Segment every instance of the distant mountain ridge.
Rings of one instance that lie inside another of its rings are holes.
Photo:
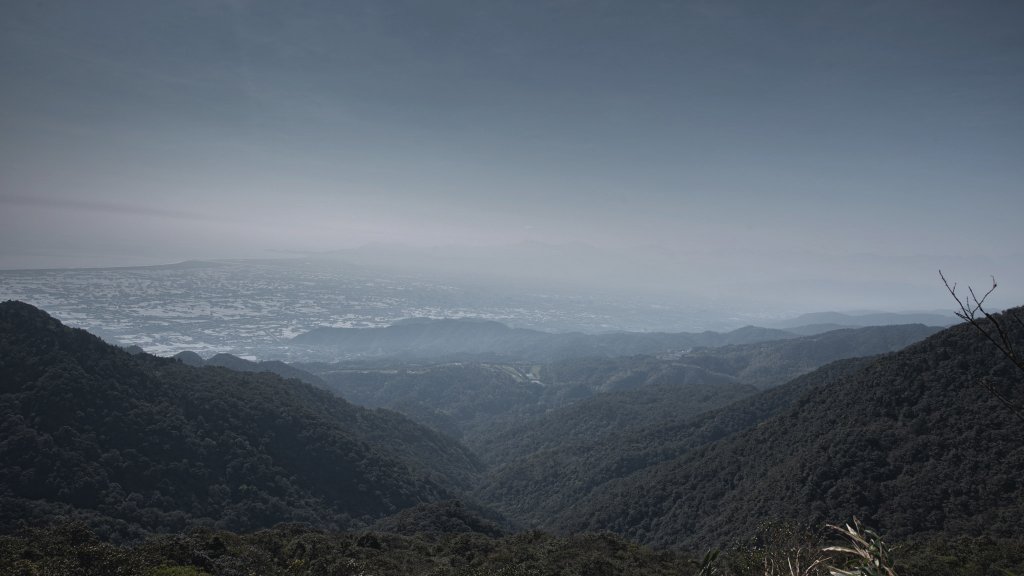
[[[760,388],[767,388],[783,383],[832,361],[847,358],[870,356],[888,352],[895,352],[938,332],[942,328],[918,324],[887,325],[845,328],[782,340],[695,350],[681,357],[690,363],[709,370],[727,373],[742,382],[752,384]]]
[[[508,426],[520,430],[519,439],[534,436],[529,428],[538,416],[574,418],[561,408],[574,403],[590,402],[608,405],[626,414],[632,412],[634,397],[613,395],[651,386],[664,391],[659,402],[645,403],[652,409],[638,417],[660,421],[662,412],[677,413],[676,408],[688,409],[689,397],[682,392],[684,385],[717,384],[723,389],[739,384],[753,390],[777,385],[834,360],[891,352],[935,333],[939,328],[911,325],[848,329],[810,336],[744,344],[694,348],[690,352],[656,356],[632,356],[565,358],[549,363],[519,362],[414,362],[407,365],[386,360],[302,366],[325,380],[328,387],[350,401],[363,406],[390,408],[466,442],[472,448],[478,448]],[[490,461],[495,450],[492,445],[480,454]],[[557,433],[549,438],[550,443],[558,443]],[[640,394],[652,397],[652,389]]]
[[[620,356],[676,352],[697,347],[748,343],[797,337],[786,331],[751,326],[724,333],[707,331],[700,333],[622,332],[605,334],[555,333],[511,327],[496,321],[470,318],[450,319],[415,318],[403,320],[386,327],[370,328],[343,328],[321,327],[296,336],[290,341],[295,345],[315,348],[335,353],[343,357],[377,356],[440,357],[461,356],[487,356],[545,361],[567,357],[600,356]]]
[[[200,355],[194,352],[187,351],[179,353],[172,357],[192,367],[214,366],[226,368],[241,372],[267,372],[276,374],[286,379],[293,378],[309,384],[323,388],[327,385],[322,379],[308,372],[281,361],[274,360],[262,361],[253,361],[225,353],[220,353],[204,360]]]
[[[824,331],[841,328],[911,324],[923,324],[929,326],[946,327],[959,323],[959,319],[952,314],[944,314],[923,312],[917,313],[900,313],[880,312],[846,313],[826,311],[822,312],[807,313],[790,319],[766,323],[770,327],[786,330],[792,330],[805,334],[817,333],[813,330]]]

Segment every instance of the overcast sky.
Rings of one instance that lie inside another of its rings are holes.
[[[0,27],[0,268],[145,263],[350,248],[369,243],[487,246],[532,242],[589,244],[600,249],[673,252],[680,265],[714,262],[748,286],[775,255],[801,277],[822,279],[856,261],[858,275],[884,274],[887,281],[935,285],[939,266],[977,284],[996,274],[1008,294],[1023,295],[1024,233],[1024,2],[907,2],[901,1],[707,2],[566,0],[489,2],[476,0],[324,2],[78,0],[5,3]]]

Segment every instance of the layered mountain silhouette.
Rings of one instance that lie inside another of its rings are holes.
[[[911,325],[839,330],[825,334],[765,342],[697,349],[661,356],[569,357],[542,365],[516,366],[470,362],[441,363],[400,367],[395,363],[373,364],[312,365],[307,367],[345,398],[362,405],[394,409],[484,450],[483,454],[516,452],[512,448],[521,439],[535,437],[539,430],[549,430],[545,420],[580,421],[580,417],[559,410],[594,396],[593,405],[605,405],[600,414],[608,414],[611,422],[629,423],[634,405],[652,406],[656,411],[640,416],[647,423],[666,424],[659,414],[685,414],[692,399],[680,385],[721,385],[721,390],[741,388],[750,393],[785,382],[833,360],[897,350],[936,332],[938,328]],[[606,394],[651,387],[639,396],[620,396]],[[510,427],[518,432],[504,434],[501,441],[492,441],[496,433]],[[563,439],[556,432],[545,443],[556,444]],[[594,422],[593,426],[606,426],[604,422]]]
[[[782,520],[816,526],[857,516],[896,539],[925,534],[1020,534],[1019,521],[1024,515],[1024,485],[1019,476],[1024,467],[1024,424],[979,383],[983,382],[1016,403],[1024,401],[1023,375],[970,326],[960,324],[901,351],[872,360],[848,373],[829,366],[765,394],[787,392],[794,384],[807,391],[785,408],[747,429],[653,464],[600,486],[544,522],[546,527],[564,531],[610,530],[653,545],[691,547],[750,536],[760,523]],[[1024,327],[1002,318],[1013,342],[1024,347]],[[739,404],[722,410],[715,418],[731,421]],[[676,430],[684,440],[688,432]]]
[[[354,527],[417,504],[448,499],[475,482],[481,468],[474,456],[455,442],[396,413],[358,408],[323,390],[269,373],[242,373],[222,368],[195,368],[178,361],[123,351],[84,331],[67,327],[33,306],[11,301],[0,304],[0,497],[0,528],[9,529],[21,523],[71,516],[84,518],[113,538],[149,531],[178,531],[198,524],[248,531],[282,522],[303,522],[327,528]]]
[[[793,333],[765,328],[747,327],[724,333],[715,332],[689,333],[639,333],[625,332],[604,334],[554,333],[511,327],[496,321],[476,319],[441,319],[413,318],[378,328],[342,328],[320,327],[292,338],[293,345],[329,351],[338,357],[383,356],[429,357],[488,356],[505,360],[516,359],[535,361],[549,361],[565,357],[614,356],[676,352],[697,347],[748,343],[796,337]]]
[[[203,359],[199,354],[189,351],[177,353],[174,358],[189,366],[198,367],[209,366],[222,367],[241,372],[267,372],[276,374],[286,379],[293,378],[314,386],[325,387],[325,382],[317,376],[281,361],[274,360],[264,361],[252,361],[225,353],[218,353],[207,359]]]
[[[393,370],[408,383],[427,373],[437,382],[463,378],[448,388],[404,384],[392,390],[461,431],[483,460],[450,438],[392,411],[357,407],[323,389],[262,370],[271,367],[231,357],[203,361],[187,354],[172,360],[119,349],[82,330],[69,328],[31,305],[5,301],[0,314],[0,532],[66,517],[85,519],[99,534],[113,539],[205,526],[246,532],[288,521],[329,529],[375,527],[399,533],[464,532],[483,537],[499,535],[508,527],[487,505],[524,524],[557,532],[612,531],[637,542],[692,550],[749,538],[764,522],[780,522],[817,527],[857,517],[896,540],[964,535],[1019,538],[1024,508],[1024,423],[989,391],[1024,404],[1024,375],[969,325],[953,326],[896,352],[873,357],[845,359],[808,370],[839,355],[892,350],[935,331],[920,325],[870,328],[711,349],[695,347],[663,356],[569,359],[546,365],[446,365],[433,369]],[[512,391],[489,417],[483,397],[469,398],[475,377],[494,374],[489,395]],[[366,394],[384,382],[384,370],[363,370]],[[1004,321],[1008,336],[1019,348],[1024,346],[1024,325]],[[502,405],[525,399],[543,408],[536,412]],[[507,420],[483,434],[485,420],[501,414]],[[312,377],[331,387],[337,384],[327,372]],[[454,502],[470,493],[482,506]],[[253,370],[241,373],[212,363]],[[495,334],[512,329],[488,326]]]
[[[860,313],[819,312],[811,312],[790,319],[768,323],[770,327],[805,333],[810,333],[816,329],[824,328],[828,330],[847,327],[884,326],[906,324],[922,324],[934,326],[945,327],[958,323],[957,317],[952,314],[929,313],[925,312],[917,313],[868,312]]]
[[[551,369],[563,378],[578,378],[612,390],[467,442],[493,468],[476,494],[507,514],[529,524],[544,526],[598,487],[760,423],[797,400],[812,384],[820,384],[865,363],[861,359],[837,363],[804,378],[799,376],[833,360],[897,350],[939,330],[919,325],[843,329],[815,336],[755,344],[696,350],[671,361],[635,358],[609,359],[590,364],[566,362]],[[760,395],[759,388],[770,388],[786,381],[792,381]],[[559,482],[560,474],[574,479],[570,482]]]

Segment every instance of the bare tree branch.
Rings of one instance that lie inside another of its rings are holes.
[[[951,284],[940,270],[939,274],[947,290],[958,304],[960,311],[955,312],[956,316],[967,322],[979,332],[1020,370],[1024,373],[1024,361],[1015,346],[1003,323],[984,308],[985,301],[993,293],[997,286],[996,279],[992,277],[992,286],[979,298],[973,288],[968,286],[967,295],[962,297],[957,293],[957,283]],[[1024,422],[1024,407],[1012,401],[999,391],[992,383],[982,379],[978,384],[988,391],[1015,414],[1020,420]],[[1023,328],[1024,324],[1015,313],[1008,313],[1003,315],[1008,317]]]

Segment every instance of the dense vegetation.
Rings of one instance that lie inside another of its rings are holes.
[[[0,305],[0,534],[0,574],[138,574],[153,575],[251,574],[697,574],[702,559],[681,553],[720,547],[722,555],[704,557],[703,574],[765,574],[765,566],[822,557],[831,533],[824,526],[858,517],[898,542],[899,574],[982,574],[1024,570],[1024,481],[1024,437],[1020,423],[991,393],[993,389],[1018,404],[1024,397],[1020,373],[969,325],[951,328],[894,354],[837,361],[807,373],[810,368],[839,356],[894,348],[931,330],[920,326],[836,331],[807,338],[679,352],[659,357],[574,358],[545,364],[411,363],[388,369],[373,363],[307,366],[316,376],[284,364],[249,362],[236,357],[163,359],[110,346],[85,332],[69,328],[31,306],[9,301]],[[370,404],[403,406],[440,430],[449,429],[475,450],[389,410],[359,408],[316,386],[269,372],[280,372],[349,393]],[[1024,343],[1024,326],[1008,324],[1011,341]],[[558,533],[518,532],[523,524]],[[807,575],[826,573],[823,563]]]
[[[686,384],[671,387],[651,386],[628,392],[600,395],[576,405],[559,410],[502,433],[488,437],[474,448],[492,468],[476,491],[476,496],[511,517],[536,528],[557,529],[553,521],[579,504],[588,494],[611,481],[675,458],[689,451],[751,428],[791,406],[812,387],[825,385],[864,366],[868,360],[852,359],[831,364],[785,385],[759,394],[753,386],[728,383]]]
[[[705,557],[667,550],[655,551],[609,533],[557,537],[534,531],[495,537],[475,532],[402,534],[374,531],[331,533],[294,525],[285,525],[248,534],[196,529],[177,535],[155,535],[126,547],[104,542],[81,524],[62,524],[0,537],[0,573],[13,576],[48,574],[67,576],[325,576],[629,576],[767,576],[790,573],[789,562],[799,561],[805,576],[828,576],[828,565],[855,569],[859,565],[843,555],[821,553],[824,543],[838,543],[834,535],[785,529],[765,529],[754,539],[729,546],[712,562],[704,563]],[[895,569],[900,576],[986,576],[996,574],[1018,574],[1024,571],[1024,539],[986,538],[936,538],[898,545]],[[805,570],[812,559],[825,560],[813,569]]]
[[[106,535],[123,537],[143,530],[178,531],[197,523],[236,530],[252,530],[284,521],[302,521],[329,528],[347,528],[422,502],[448,498],[472,484],[481,469],[474,456],[460,445],[395,413],[362,409],[314,387],[266,373],[240,373],[221,368],[194,368],[173,360],[124,352],[83,331],[69,328],[31,306],[9,301],[0,305],[0,525],[7,529],[21,521],[66,516],[85,516]]]
[[[882,357],[833,382],[814,385],[792,407],[757,426],[605,484],[552,521],[551,525],[565,531],[608,529],[654,545],[718,543],[750,532],[764,518],[789,519],[812,525],[856,516],[898,538],[927,533],[1021,535],[1020,518],[1024,517],[1024,443],[1020,421],[977,383],[982,380],[1019,402],[1024,393],[1016,368],[970,327],[961,324],[895,354]],[[1018,343],[1024,341],[1024,327],[1012,325],[1011,337]]]

